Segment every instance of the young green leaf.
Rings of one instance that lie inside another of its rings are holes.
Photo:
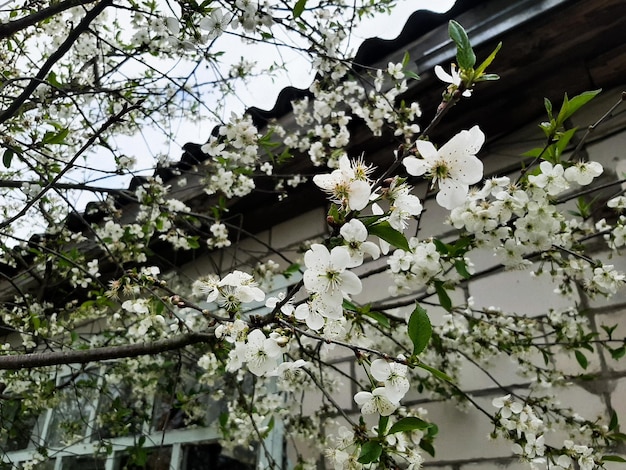
[[[407,239],[402,233],[392,227],[386,220],[382,222],[368,227],[368,233],[372,235],[377,236],[387,242],[396,247],[406,251],[410,251]]]
[[[305,8],[307,1],[308,0],[298,0],[293,8],[293,14],[294,18],[297,18],[301,16]]]
[[[472,48],[467,34],[463,28],[458,22],[451,20],[449,23],[448,31],[450,37],[457,46],[457,60],[458,64],[461,69],[469,70],[475,65],[476,57]]]
[[[588,367],[588,360],[584,354],[578,350],[575,351],[575,356],[577,361],[582,368],[585,369]]]
[[[440,379],[448,382],[453,383],[453,381],[451,377],[435,368],[427,365],[423,363],[418,363],[417,366],[429,372],[436,377]]]
[[[360,454],[358,460],[359,463],[366,464],[372,463],[378,461],[378,460],[382,454],[383,449],[381,443],[377,441],[369,441],[362,445]]]
[[[492,63],[496,55],[502,46],[502,42],[500,42],[489,56],[476,68],[476,74],[477,78],[484,77],[481,80],[489,80],[485,78],[484,72],[488,66]],[[494,73],[490,75],[495,75]]]
[[[570,100],[566,94],[565,94],[562,106],[557,117],[557,128],[563,125],[564,121],[568,118],[572,116],[575,112],[601,92],[601,89],[584,92],[574,97]]]
[[[619,423],[617,413],[614,411],[613,411],[609,425],[609,431],[617,430],[619,426]]]
[[[408,324],[408,334],[413,343],[414,348],[413,351],[413,355],[418,355],[425,349],[432,335],[432,326],[426,311],[418,303],[416,306],[410,317]]]
[[[435,281],[435,288],[440,304],[446,311],[450,312],[452,309],[452,302],[445,289],[443,281]]]
[[[378,429],[378,437],[380,438],[384,437],[387,427],[389,420],[389,416],[382,416],[382,414],[379,418]]]
[[[388,318],[388,317],[381,313],[376,311],[363,311],[362,314],[363,315],[373,319],[374,320],[381,326],[386,328],[390,328],[391,326],[390,322]]]
[[[6,149],[3,155],[3,164],[6,168],[10,168],[12,160],[14,155],[14,151],[12,149],[8,148],[9,149]]]
[[[405,417],[393,424],[388,433],[389,434],[400,432],[409,432],[415,430],[423,430],[428,428],[433,425],[419,418],[415,417]]]

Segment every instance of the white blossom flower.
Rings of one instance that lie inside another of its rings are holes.
[[[385,387],[379,387],[370,392],[361,391],[355,394],[354,401],[360,406],[362,414],[371,414],[378,413],[384,416],[389,416],[397,409],[399,405],[389,394],[389,390]]]
[[[492,399],[492,405],[500,410],[500,414],[501,418],[507,419],[513,414],[518,414],[522,412],[523,408],[522,404],[511,399],[511,395],[509,394],[502,397]]]
[[[460,205],[465,201],[470,184],[478,183],[483,175],[483,164],[475,155],[480,149],[486,138],[477,125],[468,130],[461,131],[451,139],[438,150],[430,142],[418,140],[415,144],[421,158],[413,157],[407,157],[402,160],[408,173],[414,176],[421,176],[425,174],[433,180],[433,184],[437,183],[439,187],[439,192],[436,199],[441,206],[447,209],[452,209]]]
[[[340,232],[346,243],[346,247],[349,253],[350,259],[347,267],[353,267],[360,266],[363,262],[364,255],[370,255],[374,260],[380,256],[380,249],[374,242],[366,241],[368,234],[366,227],[359,219],[353,219],[341,227]]]
[[[308,327],[313,330],[316,331],[322,328],[325,322],[323,317],[317,309],[312,308],[310,304],[307,302],[297,306],[295,310],[295,318],[301,321],[305,321]]]
[[[529,175],[528,180],[531,184],[546,191],[550,195],[554,196],[568,189],[569,187],[568,181],[564,178],[564,167],[560,164],[553,165],[547,161],[542,161],[539,166],[541,171],[541,173],[537,175]]]
[[[565,179],[571,182],[574,182],[582,186],[590,184],[593,180],[595,178],[602,174],[603,168],[601,164],[597,162],[577,162],[576,164],[565,169],[564,174]]]
[[[387,395],[393,402],[399,402],[409,390],[410,384],[406,376],[408,368],[406,365],[396,362],[389,362],[383,359],[376,359],[371,363],[370,371],[373,377],[384,384],[387,389]],[[405,359],[402,355],[398,359]]]
[[[626,196],[618,196],[616,197],[611,199],[607,202],[607,206],[614,209],[618,210],[622,210],[626,209]]]
[[[451,73],[449,74],[439,65],[435,66],[434,70],[435,74],[442,82],[451,84],[453,86],[457,89],[461,86],[462,81],[461,79],[459,70],[456,69],[456,64],[452,63],[451,66]],[[462,95],[467,97],[471,96],[472,91],[471,89],[467,89],[463,91]]]
[[[320,244],[313,244],[305,254],[304,258],[307,269],[303,275],[304,284],[308,291],[317,293],[332,304],[341,304],[344,294],[357,294],[361,292],[362,286],[360,279],[353,273],[346,270],[350,260],[349,252],[345,247],[339,246],[334,248],[329,252],[325,246]]]
[[[233,19],[233,15],[228,12],[225,16],[220,7],[211,12],[211,15],[202,19],[199,24],[199,27],[204,30],[209,31],[208,36],[209,41],[221,35],[226,29]]]
[[[333,201],[344,206],[349,210],[362,210],[368,204],[371,192],[371,188],[368,175],[371,169],[360,162],[351,163],[345,154],[339,160],[339,168],[328,174],[320,174],[313,177],[314,183],[323,190],[332,196]]]
[[[276,359],[281,355],[282,350],[275,340],[271,338],[267,338],[261,330],[257,329],[250,332],[248,335],[245,352],[245,359],[249,370],[254,374],[258,376],[263,376],[268,374],[274,370],[277,366]]]

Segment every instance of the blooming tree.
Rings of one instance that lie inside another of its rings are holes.
[[[420,106],[400,99],[413,75],[405,62],[367,71],[352,66],[344,43],[356,18],[387,10],[393,2],[295,1],[117,2],[67,1],[24,6],[10,3],[2,11],[0,55],[3,59],[0,123],[3,152],[2,290],[0,377],[5,465],[12,465],[11,455],[43,410],[64,406],[68,397],[81,401],[104,397],[96,413],[98,432],[70,411],[58,422],[55,438],[37,442],[37,456],[19,463],[33,469],[61,448],[96,434],[99,453],[112,452],[107,443],[120,436],[140,436],[150,419],[154,394],[180,414],[185,425],[219,425],[223,447],[260,445],[279,421],[293,439],[307,442],[335,468],[419,468],[426,454],[435,454],[437,427],[422,409],[404,405],[410,391],[478,408],[493,425],[493,437],[511,441],[511,451],[535,467],[593,469],[619,458],[611,447],[623,438],[617,416],[586,417],[560,406],[550,390],[574,380],[552,361],[556,348],[574,356],[583,371],[587,366],[586,349],[603,348],[618,360],[626,350],[609,325],[596,334],[576,307],[535,317],[453,301],[449,292],[478,276],[470,263],[474,250],[491,250],[502,269],[525,269],[553,279],[565,298],[580,289],[592,297],[612,296],[624,285],[625,275],[592,254],[590,242],[598,239],[614,252],[624,246],[626,198],[618,191],[606,203],[615,218],[591,223],[591,205],[580,198],[575,216],[564,211],[562,203],[591,192],[604,168],[580,155],[585,136],[572,148],[575,129],[565,129],[565,121],[598,93],[589,92],[564,100],[558,112],[546,101],[545,146],[528,151],[533,161],[516,176],[484,177],[480,153],[486,137],[477,124],[441,142],[430,141],[432,131],[459,100],[470,98],[474,85],[499,78],[487,72],[500,47],[478,64],[465,30],[454,21],[448,27],[458,55],[450,75],[438,67],[435,74],[445,82],[441,104],[422,131]],[[154,176],[133,178],[129,190],[97,185],[103,178],[135,175],[138,168],[126,148],[128,138],[151,126],[168,138],[177,119],[207,119],[207,101],[214,95],[216,119],[221,99],[236,91],[236,82],[264,73],[246,58],[223,71],[218,40],[225,35],[238,36],[248,43],[266,42],[308,54],[319,72],[307,95],[293,101],[293,126],[271,122],[261,129],[248,114],[233,114],[219,124],[203,146],[188,146],[184,166],[158,155]],[[250,257],[228,272],[212,270],[193,277],[182,266],[235,246],[242,236],[255,237],[236,226],[236,202],[255,193],[260,177],[269,180],[278,201],[290,198],[290,189],[308,180],[328,198],[328,236],[310,240],[294,258],[267,246],[267,255]],[[487,409],[457,386],[462,357],[486,367],[492,354],[508,354],[534,385],[524,391],[504,389]],[[393,135],[399,144],[392,162],[385,170],[369,164],[367,154],[353,158],[346,152],[354,120],[362,121],[373,135]],[[353,355],[363,378],[354,382],[357,417],[338,404],[340,389],[332,359],[338,350]],[[433,193],[458,234],[451,240],[418,237],[424,200]],[[359,303],[364,279],[384,271],[396,303]],[[432,297],[446,313],[441,323],[432,325],[427,310]],[[315,468],[315,459],[297,453],[297,468]],[[301,397],[315,391],[320,398],[305,411]],[[203,421],[210,407],[222,410],[213,423]],[[359,270],[367,260],[380,260],[377,271]],[[142,440],[128,450],[141,463]],[[173,429],[175,418],[170,412],[159,430]],[[420,180],[426,181],[426,195],[415,195]],[[265,451],[269,467],[284,466]],[[398,306],[412,306],[407,316],[397,314]],[[287,287],[277,293],[277,278]]]

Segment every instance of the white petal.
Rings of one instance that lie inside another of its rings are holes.
[[[362,290],[362,285],[361,281],[356,274],[349,271],[342,272],[340,275],[342,281],[341,286],[341,290],[346,293],[351,294],[359,294]]]
[[[449,83],[453,83],[453,77],[449,74],[439,65],[436,65],[434,69],[435,74],[442,82]]]
[[[354,210],[361,210],[365,208],[368,204],[371,192],[371,187],[366,181],[358,180],[351,183],[350,186],[348,200],[349,209]]]
[[[427,172],[432,166],[424,160],[413,157],[405,157],[402,162],[406,169],[407,173],[414,176],[420,176]]]
[[[373,398],[372,392],[368,392],[362,391],[357,393],[356,393],[354,397],[354,401],[360,406],[362,405]]]
[[[362,243],[361,248],[362,251],[370,256],[374,259],[378,259],[380,255],[380,249],[375,243],[367,241]]]
[[[304,258],[306,267],[315,271],[324,271],[330,263],[330,254],[328,250],[324,245],[318,244],[313,244],[310,248],[305,254]]]
[[[330,255],[330,259],[333,270],[339,271],[343,271],[346,267],[350,260],[350,256],[348,251],[345,247],[341,246],[337,246],[331,250]]]
[[[456,179],[462,183],[467,184],[473,184],[479,182],[483,176],[483,164],[477,157],[469,155],[462,161],[458,161],[450,168],[450,177]]]
[[[436,199],[439,205],[449,210],[459,206],[465,202],[468,190],[467,186],[450,179],[446,179],[444,180],[440,180],[439,185],[440,189],[437,195]]]
[[[372,362],[370,369],[371,375],[377,380],[382,382],[386,381],[389,377],[391,373],[391,369],[389,363],[383,359],[377,359]]]
[[[322,328],[323,327],[325,322],[324,319],[319,313],[315,312],[311,312],[311,313],[305,320],[308,327],[313,330],[316,331]]]
[[[416,148],[420,155],[426,160],[434,160],[438,158],[439,153],[435,147],[431,142],[422,140],[417,140],[415,143]],[[411,158],[410,156],[406,158]]]

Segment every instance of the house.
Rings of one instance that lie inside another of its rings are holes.
[[[567,124],[583,128],[599,120],[612,104],[621,100],[626,69],[626,46],[624,39],[626,5],[620,0],[598,0],[592,5],[581,0],[512,1],[494,0],[485,1],[459,0],[451,12],[441,15],[420,11],[411,16],[401,35],[393,41],[369,40],[359,50],[355,63],[386,69],[388,62],[400,62],[406,50],[421,80],[411,82],[402,99],[421,103],[425,123],[435,113],[443,87],[431,71],[436,64],[447,66],[454,58],[454,48],[448,39],[447,20],[453,17],[467,29],[479,59],[487,56],[501,40],[503,47],[492,67],[501,77],[498,82],[477,85],[471,100],[462,100],[432,132],[431,141],[443,142],[460,130],[478,124],[488,137],[481,155],[488,176],[499,174],[516,175],[526,162],[520,155],[543,142],[537,124],[545,119],[544,96],[557,105],[566,91],[570,97],[585,91],[602,88],[604,93]],[[51,447],[46,468],[177,468],[245,468],[316,455],[304,439],[294,440],[284,434],[278,419],[266,433],[266,444],[255,449],[233,446],[224,450],[216,444],[224,403],[220,393],[198,395],[197,403],[180,403],[175,388],[193,389],[202,373],[173,356],[131,362],[138,369],[153,367],[153,374],[176,376],[174,385],[155,380],[144,387],[115,382],[115,362],[95,367],[68,368],[56,375],[54,385],[64,385],[73,374],[76,385],[63,386],[54,407],[42,414],[33,414],[18,422],[13,418],[22,402],[3,402],[3,427],[14,432],[4,437],[2,461],[8,468],[31,459],[44,442]],[[309,182],[290,190],[285,201],[277,201],[275,195],[262,193],[240,198],[228,210],[240,224],[241,233],[230,232],[241,243],[212,253],[175,251],[157,243],[150,264],[161,264],[162,272],[175,267],[191,279],[212,272],[224,273],[253,259],[266,260],[269,246],[287,257],[298,257],[302,243],[327,234],[325,197]],[[529,378],[519,375],[505,355],[495,355],[488,370],[472,358],[459,359],[459,386],[475,403],[462,412],[450,404],[413,389],[403,402],[404,406],[428,410],[427,418],[439,426],[435,456],[426,460],[424,466],[485,469],[519,465],[507,442],[485,443],[494,426],[481,414],[504,389],[519,391],[533,386]],[[470,257],[479,276],[448,294],[459,304],[471,295],[477,307],[501,305],[534,319],[570,304],[550,294],[556,286],[542,278],[531,278],[524,271],[504,271],[495,267],[492,254],[476,252]],[[590,416],[626,416],[624,366],[603,350],[584,351],[585,373],[593,374],[593,382],[578,378],[573,385],[558,392],[562,403]],[[603,163],[607,184],[621,177],[612,169],[621,166],[626,114],[620,106],[606,122],[594,129],[584,148],[589,158]],[[347,152],[383,168],[392,161],[395,143],[390,135],[375,137],[355,119]],[[594,331],[601,332],[603,326],[615,325],[614,338],[626,336],[623,315],[626,297],[622,291],[607,302],[576,294],[577,303],[583,307]],[[398,317],[412,308],[415,297],[391,297],[381,273],[385,263],[374,261],[358,269],[374,273],[365,280],[365,290],[354,300],[395,307]],[[359,409],[353,399],[360,377],[351,352],[331,357],[339,381],[333,396],[346,415],[358,417]],[[176,169],[186,172],[188,184],[176,193],[195,213],[202,213],[211,198],[193,184],[193,167],[207,157],[191,144]],[[294,120],[289,103],[307,92],[286,88],[272,111],[249,110],[258,126],[276,120],[286,127]],[[443,223],[445,215],[430,196],[425,202],[419,238],[436,237],[446,241],[454,230]],[[33,290],[38,284],[21,269],[6,269],[0,287],[3,299],[11,298],[16,288]],[[555,359],[572,377],[580,372],[580,362],[555,351]],[[443,324],[446,313],[440,306],[427,308],[434,326]],[[119,196],[123,217],[130,219],[136,214],[136,205]],[[299,159],[285,165],[284,173],[313,169]],[[56,285],[46,295],[53,302],[70,301]],[[97,334],[98,324],[79,324],[78,335]],[[305,394],[301,398],[303,407],[331,397]],[[75,231],[85,230],[84,217],[67,220]],[[179,176],[165,168],[159,174],[175,183]],[[88,433],[98,438],[72,441],[68,436]],[[626,270],[626,261],[616,256],[611,262]],[[96,394],[100,381],[107,379],[105,393]],[[275,286],[277,292],[288,288],[294,279]],[[98,214],[88,213],[88,222],[97,222]],[[190,418],[191,405],[203,410]],[[254,391],[254,382],[240,385]],[[623,447],[616,446],[615,453],[625,454]],[[604,199],[616,191],[613,185]],[[268,183],[259,179],[258,188]],[[85,251],[94,247],[85,242]],[[603,248],[598,244],[597,257]]]

